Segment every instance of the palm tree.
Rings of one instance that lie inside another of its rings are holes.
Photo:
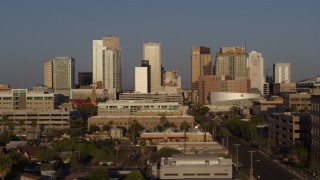
[[[119,157],[120,145],[118,144],[117,143],[114,147],[114,148],[116,152],[116,168],[118,165],[119,161]]]
[[[144,168],[144,154],[147,148],[147,145],[145,140],[142,140],[139,142],[141,154],[142,168]]]
[[[186,132],[191,126],[185,121],[183,121],[180,126],[180,129],[184,131],[184,154],[186,150]]]
[[[25,132],[25,127],[24,129],[25,124],[25,120],[23,119],[19,121],[20,131],[20,137],[22,137],[22,134],[24,130]]]
[[[221,132],[223,146],[225,146],[224,142],[224,138],[227,137],[227,146],[226,146],[228,149],[228,137],[232,134],[224,127],[223,126],[220,130],[220,134]]]
[[[38,124],[36,120],[34,120],[31,122],[31,126],[33,130],[33,144],[34,142],[34,138],[35,140],[34,136],[35,130]]]

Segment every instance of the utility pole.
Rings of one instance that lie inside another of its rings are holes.
[[[250,180],[253,180],[253,164],[252,157],[252,153],[257,152],[255,151],[250,150],[252,151],[248,151],[251,155],[251,163],[250,176]]]
[[[239,144],[234,144],[234,145],[236,148],[236,155],[237,153],[236,160],[236,171],[238,171],[239,162],[238,159],[238,147],[241,145]]]

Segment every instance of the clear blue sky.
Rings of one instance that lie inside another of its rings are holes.
[[[43,83],[43,63],[57,56],[70,56],[76,58],[76,71],[92,71],[92,40],[101,38],[105,35],[119,36],[123,53],[123,86],[127,89],[134,89],[134,67],[139,65],[142,58],[142,43],[151,41],[162,42],[162,63],[166,70],[176,69],[182,77],[183,87],[190,87],[190,53],[192,45],[201,45],[210,47],[214,55],[223,46],[242,46],[246,41],[248,50],[255,50],[262,53],[265,61],[265,66],[271,67],[274,62],[291,62],[292,79],[295,81],[319,75],[320,58],[319,54],[320,30],[320,1],[283,0],[279,1],[249,1],[179,0],[168,0],[104,1],[70,0],[44,1],[40,0],[24,1],[0,1],[0,83],[10,83],[13,88],[27,88]]]

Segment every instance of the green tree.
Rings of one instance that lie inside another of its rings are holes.
[[[12,164],[12,160],[10,159],[6,156],[0,156],[0,175],[1,179],[5,179],[6,175],[11,171]]]
[[[90,180],[109,180],[110,178],[108,174],[103,170],[105,169],[97,169],[93,170],[87,174],[86,178]]]
[[[56,159],[57,158],[56,155],[56,151],[54,149],[50,148],[41,148],[39,151],[39,157],[38,157],[40,161],[50,162],[51,161]]]
[[[144,178],[142,174],[140,173],[142,172],[137,171],[133,171],[129,173],[125,179],[126,180],[144,180]]]
[[[294,145],[290,146],[289,150],[289,154],[293,162],[302,167],[306,166],[308,163],[309,156],[308,151],[303,142],[296,142]]]
[[[91,126],[90,124],[89,131],[92,132],[101,131],[100,127],[96,125],[92,124]]]
[[[35,129],[37,128],[38,124],[36,120],[34,120],[31,122],[31,126],[33,130],[33,142],[34,144],[35,136],[34,138],[35,134]]]
[[[102,131],[106,131],[109,132],[111,128],[111,125],[110,127],[107,123],[107,125],[104,125],[101,129]]]
[[[226,129],[228,128],[222,127],[220,130],[221,135],[222,139],[222,143],[224,147],[225,146],[224,139],[226,136],[227,138],[227,149],[228,147],[228,137],[232,134]]]
[[[129,134],[128,132],[129,140],[130,138],[134,145],[135,143],[136,145],[137,136],[138,138],[140,134],[138,133],[144,129],[142,125],[139,123],[138,122],[135,118],[130,124],[129,131],[128,129]]]
[[[7,133],[6,132],[6,127],[7,127],[10,120],[9,119],[7,115],[3,115],[1,121],[1,123],[3,127],[3,134]]]
[[[142,168],[144,168],[145,153],[145,152],[147,149],[147,144],[145,140],[140,140],[139,144],[140,146],[139,145],[141,154],[141,160]]]
[[[169,127],[169,123],[165,115],[166,114],[162,114],[160,118],[160,123],[164,128],[168,128]]]

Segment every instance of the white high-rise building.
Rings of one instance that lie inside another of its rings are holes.
[[[121,50],[119,46],[119,37],[113,37],[109,36],[104,38],[101,40],[93,40],[93,82],[97,84],[97,89],[101,89],[115,90],[113,89],[122,90],[122,80],[121,57]]]
[[[135,92],[138,93],[148,93],[148,67],[135,67]]]
[[[275,85],[277,83],[290,83],[291,79],[291,76],[290,63],[275,63],[273,66],[273,71],[274,81]]]
[[[150,42],[146,43],[143,43],[143,58],[144,60],[148,60],[151,67],[151,93],[156,92],[160,89],[161,85],[161,43],[157,43]]]
[[[263,74],[264,70],[264,61],[261,53],[259,53],[255,51],[251,51],[248,55],[248,65],[250,69],[249,72],[250,76],[250,80],[251,90],[256,89],[262,94],[263,92],[264,78]]]

